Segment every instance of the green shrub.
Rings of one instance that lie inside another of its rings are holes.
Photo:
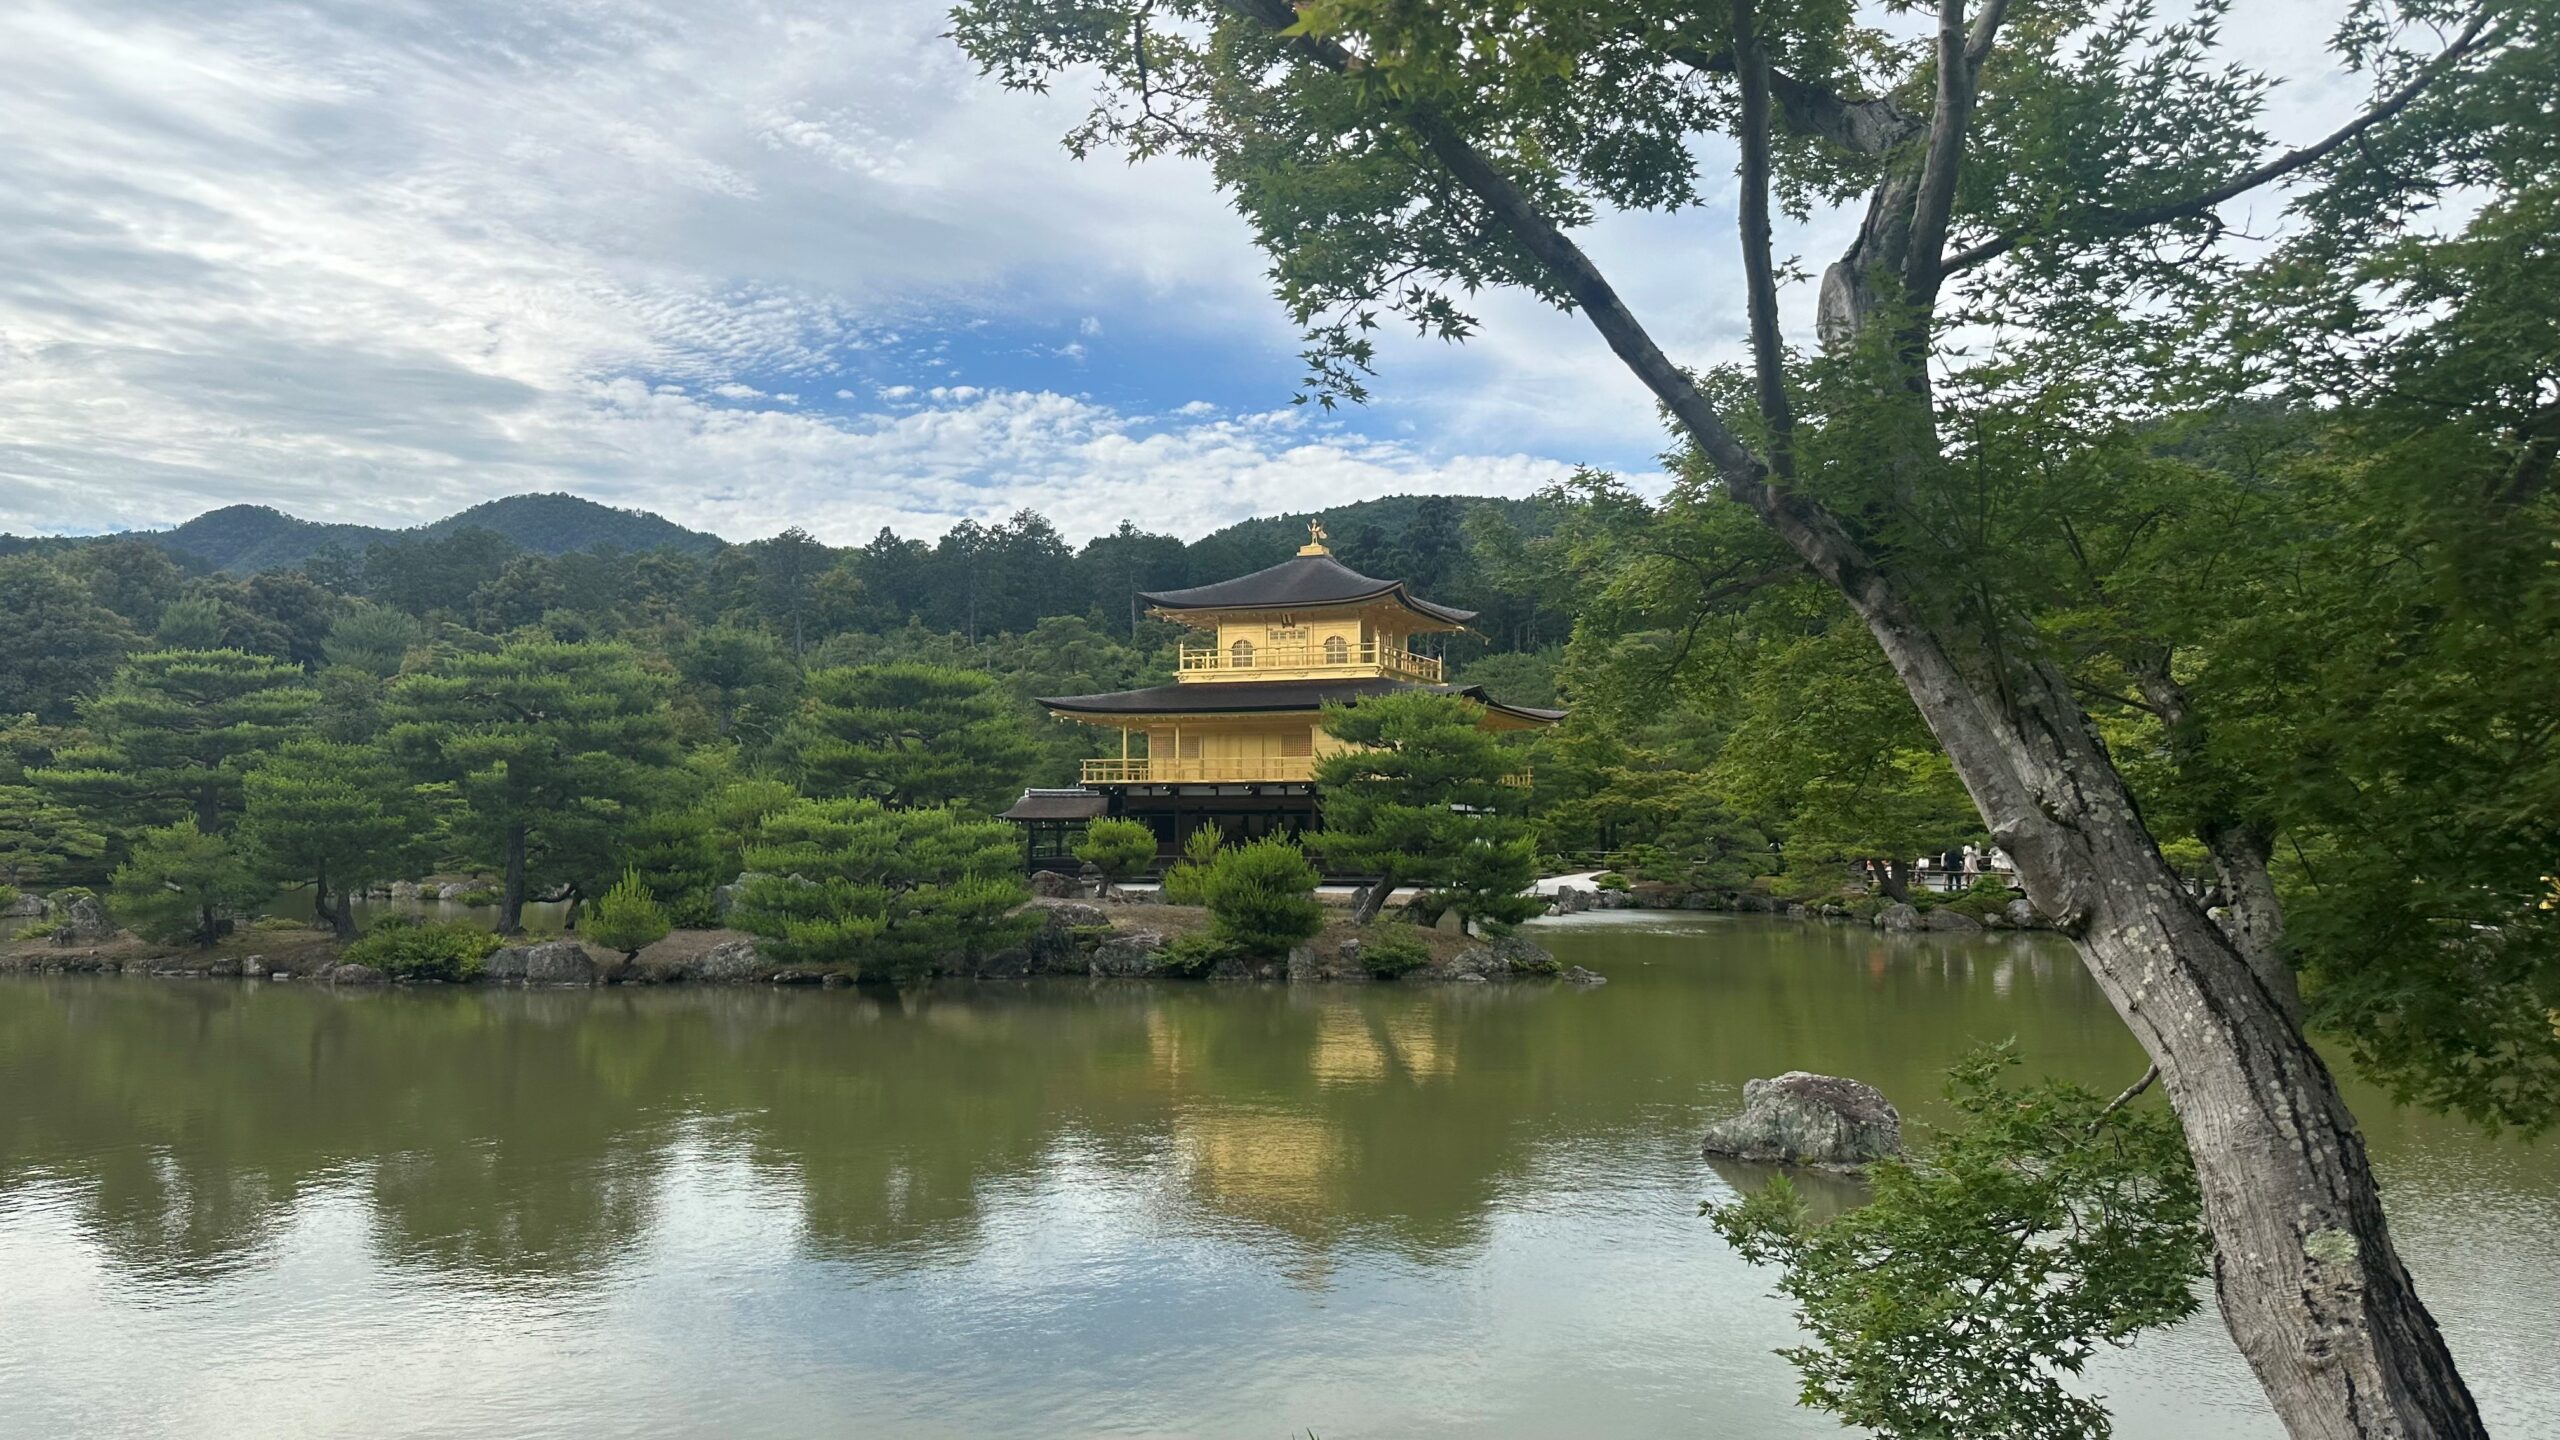
[[[1275,958],[1321,931],[1325,913],[1312,894],[1321,877],[1297,845],[1288,839],[1274,836],[1220,852],[1203,879],[1204,898],[1210,910],[1212,934],[1256,958]]]
[[[455,922],[425,921],[409,915],[393,914],[383,917],[344,952],[346,962],[368,965],[395,979],[459,982],[475,979],[484,971],[487,956],[500,947],[500,938],[488,931]]]
[[[1432,958],[1428,944],[1416,934],[1392,929],[1373,929],[1360,935],[1359,962],[1368,973],[1379,980],[1395,980],[1429,964]]]
[[[59,922],[47,920],[28,925],[15,932],[15,939],[28,940],[46,938],[57,932],[59,928]]]
[[[20,897],[20,893],[15,887],[0,883],[0,911],[15,906]]]
[[[1631,887],[1626,875],[1616,871],[1608,871],[1596,875],[1593,880],[1595,887],[1603,890],[1624,891]]]
[[[1183,843],[1183,860],[1168,868],[1161,880],[1161,898],[1165,903],[1195,905],[1206,904],[1205,884],[1209,868],[1223,851],[1223,834],[1215,825],[1205,825],[1193,830]]]
[[[666,936],[671,928],[667,915],[641,880],[636,869],[627,869],[623,879],[598,901],[586,923],[585,938],[606,948],[621,951],[628,958],[635,958],[638,951]]]
[[[1238,946],[1205,934],[1177,936],[1157,953],[1158,973],[1169,977],[1195,979],[1204,978],[1221,963],[1231,959],[1244,959],[1244,953]]]
[[[469,907],[479,908],[497,905],[503,897],[498,890],[488,887],[478,887],[467,891],[457,897],[457,903]]]
[[[1133,820],[1107,817],[1093,820],[1072,850],[1076,859],[1098,870],[1106,889],[1116,880],[1143,870],[1157,854],[1157,836],[1149,826]]]
[[[2004,911],[2008,904],[2021,896],[1996,877],[1984,877],[1964,891],[1942,898],[1940,902],[1944,907],[1978,920]]]
[[[312,930],[314,926],[310,922],[289,917],[269,915],[260,917],[251,924],[250,928],[256,932],[277,933]]]

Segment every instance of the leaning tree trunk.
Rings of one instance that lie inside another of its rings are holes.
[[[1995,684],[1966,675],[1933,636],[1883,605],[1860,608],[1974,797],[1996,841],[2012,856],[2029,898],[2071,936],[2087,967],[2153,1059],[2185,1129],[2215,1247],[2215,1284],[2227,1326],[2295,1437],[2478,1436],[2486,1432],[2441,1336],[2394,1250],[2364,1144],[2332,1077],[2279,996],[2183,887],[2160,853],[2121,777],[2056,669],[2040,664],[2010,666]]]
[[[2484,1436],[2476,1407],[2392,1246],[2361,1137],[2326,1068],[2268,985],[2192,898],[2162,858],[2125,785],[2056,667],[1950,646],[1840,519],[1794,485],[1781,443],[1764,463],[1652,339],[1588,255],[1457,125],[1425,103],[1395,111],[1416,140],[1511,233],[1698,445],[1728,489],[1852,606],[1879,642],[2037,906],[2058,922],[2159,1069],[2197,1165],[2224,1318],[2290,1432],[2302,1438]],[[1987,4],[1968,31],[1961,0],[1940,0],[1937,105],[1919,166],[1889,165],[1852,250],[1826,274],[1820,296],[1820,336],[1835,350],[1885,320],[1925,437],[1932,433],[1927,341],[1972,105],[1971,89],[2006,6]],[[1744,79],[1742,124],[1745,268],[1765,419],[1780,442],[1788,430],[1772,268],[1749,253],[1769,246],[1765,213],[1770,121],[1767,62],[1747,0],[1737,6],[1736,64]],[[1312,65],[1351,74],[1359,60],[1334,38],[1302,34],[1290,43]],[[1280,33],[1298,21],[1287,0],[1227,0],[1233,9]]]
[[[1373,922],[1382,911],[1395,885],[1395,877],[1391,870],[1382,869],[1378,879],[1362,892],[1354,909],[1352,920],[1356,926],[1366,927]]]

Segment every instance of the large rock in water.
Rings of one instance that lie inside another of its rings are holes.
[[[1895,1108],[1873,1087],[1856,1080],[1797,1071],[1771,1079],[1754,1079],[1745,1084],[1743,1112],[1708,1127],[1701,1148],[1706,1155],[1851,1170],[1901,1154],[1900,1118]]]
[[[1889,931],[1911,931],[1919,929],[1921,921],[1920,912],[1914,907],[1906,903],[1896,902],[1885,906],[1875,915],[1873,923],[1877,928]]]

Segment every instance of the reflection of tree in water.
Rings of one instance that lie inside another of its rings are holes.
[[[1384,1247],[1428,1264],[1475,1250],[1505,1197],[1555,1187],[1555,1165],[1684,1164],[1701,1104],[1723,1105],[1747,1077],[1798,1068],[1849,1070],[1913,1101],[1935,1094],[1940,1066],[1969,1040],[2017,1033],[2030,1053],[2082,1055],[2103,1082],[2132,1048],[2071,967],[2044,974],[2045,956],[1883,941],[1872,932],[1765,926],[1683,938],[1632,933],[1581,940],[1572,956],[1620,978],[1590,995],[1548,986],[1253,987],[1059,983],[945,987],[903,998],[754,989],[568,992],[430,990],[347,996],[305,987],[67,979],[8,983],[0,1032],[0,1195],[52,1177],[77,1186],[81,1219],[120,1271],[200,1280],[255,1261],[317,1184],[359,1186],[387,1256],[468,1281],[590,1283],[651,1232],[656,1199],[706,1116],[720,1146],[799,1198],[807,1247],[882,1273],[974,1255],[996,1208],[1036,1215],[1060,1187],[1106,1186],[1083,1202],[1143,1208],[1142,1225],[1243,1235],[1320,1276],[1344,1247]],[[1677,985],[1646,980],[1654,963],[1677,965]]]

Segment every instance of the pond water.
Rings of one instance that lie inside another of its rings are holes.
[[[1700,1162],[1694,1136],[1751,1078],[1801,1066],[1863,1076],[1925,1119],[1942,1065],[1971,1042],[2015,1035],[2030,1065],[2114,1089],[2140,1070],[2138,1053],[2067,951],[2047,939],[1899,937],[1774,921],[1614,914],[1541,924],[1542,942],[1613,980],[1594,992],[1544,986],[1278,988],[1061,982],[948,988],[905,998],[773,990],[425,991],[342,995],[295,985],[66,978],[0,982],[0,1435],[698,1436],[769,1433],[1041,1436],[1836,1435],[1829,1418],[1794,1409],[1788,1311],[1695,1213],[1746,1175]],[[2357,1091],[2403,1249],[2501,1436],[2560,1436],[2560,1154],[2390,1108]],[[2237,1355],[2210,1315],[2094,1367],[2128,1437],[2277,1436]]]

